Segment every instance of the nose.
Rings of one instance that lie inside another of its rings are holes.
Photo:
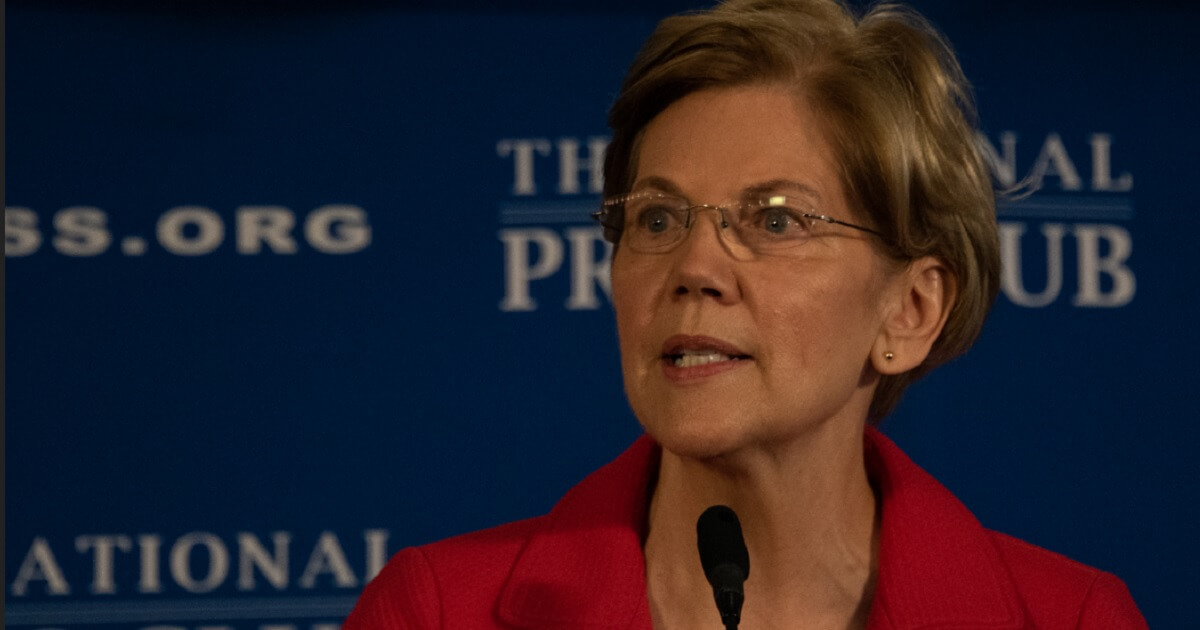
[[[726,215],[726,210],[722,207],[705,204],[697,204],[688,208],[687,223],[688,228],[695,222],[700,213],[706,210],[710,210],[716,213],[717,217],[717,224],[722,231],[728,227],[728,223]]]
[[[688,231],[684,236],[684,240],[675,251],[674,278],[674,296],[711,297],[722,303],[733,303],[740,299],[740,291],[734,269],[735,257],[726,236],[728,230],[724,209],[707,205],[690,208]],[[705,210],[716,211],[711,220],[704,220],[698,215]]]

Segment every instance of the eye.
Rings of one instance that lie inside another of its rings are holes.
[[[627,209],[631,212],[633,220],[633,226],[636,231],[651,234],[661,234],[678,226],[680,221],[677,215],[677,211],[669,205],[660,202],[653,202],[633,204]]]
[[[754,227],[770,235],[780,237],[793,237],[805,235],[809,232],[811,225],[810,220],[804,217],[801,212],[785,206],[767,206],[758,211],[754,219]]]
[[[671,221],[671,214],[664,208],[660,206],[648,208],[640,213],[638,219],[639,225],[649,232],[656,233],[660,233],[668,229]]]

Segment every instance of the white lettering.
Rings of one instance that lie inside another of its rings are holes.
[[[274,254],[295,254],[298,246],[290,234],[295,224],[295,217],[289,209],[278,206],[243,206],[238,208],[236,216],[237,228],[236,247],[239,254],[259,254],[263,243],[267,244]]]
[[[38,215],[28,208],[22,207],[5,207],[5,257],[12,257],[26,256],[35,253],[42,243],[41,233],[37,229]]]
[[[370,581],[382,570],[387,560],[387,542],[389,535],[388,530],[382,529],[364,530],[364,537],[366,544],[366,571],[364,577],[364,582]]]
[[[160,536],[153,534],[138,535],[138,543],[140,551],[140,573],[138,591],[142,593],[158,593],[162,591],[159,566],[160,550],[162,541]]]
[[[1047,175],[1055,175],[1060,178],[1062,190],[1077,191],[1082,189],[1082,182],[1073,163],[1070,159],[1059,135],[1051,132],[1047,137],[1027,179],[1030,181],[1034,190],[1040,189]]]
[[[559,180],[558,193],[563,194],[579,194],[581,190],[579,175],[581,171],[589,173],[588,192],[594,194],[602,192],[604,180],[604,153],[609,141],[602,137],[590,137],[587,144],[588,155],[584,159],[579,157],[580,142],[574,138],[559,138],[557,145],[559,156]]]
[[[1112,139],[1110,135],[1097,133],[1090,136],[1090,142],[1092,150],[1092,189],[1096,191],[1113,192],[1127,192],[1133,188],[1133,178],[1130,173],[1124,172],[1114,181],[1111,176],[1111,149]]]
[[[203,532],[193,532],[179,538],[173,546],[170,553],[170,570],[175,582],[190,592],[197,593],[209,592],[219,586],[227,578],[229,567],[229,557],[227,548],[219,538],[211,534]],[[191,565],[191,552],[199,544],[207,550],[208,562],[208,573],[203,579],[194,578]]]
[[[1136,278],[1126,263],[1132,252],[1132,239],[1128,231],[1116,225],[1076,225],[1073,230],[1078,246],[1079,293],[1073,299],[1073,305],[1089,307],[1117,307],[1126,305],[1133,299],[1136,289]],[[1112,277],[1112,289],[1106,293],[1101,290],[1101,275]],[[1101,258],[1101,239],[1108,244],[1108,255]]]
[[[327,531],[322,533],[298,582],[301,588],[314,589],[317,576],[323,573],[329,573],[333,576],[335,585],[339,587],[357,587],[357,582],[351,570],[341,546],[335,534]]]
[[[291,536],[286,532],[278,531],[272,534],[274,553],[273,557],[268,553],[256,536],[247,532],[241,532],[237,535],[239,555],[238,589],[246,591],[255,589],[254,569],[258,568],[269,583],[278,590],[286,589],[288,580],[288,548]]]
[[[534,175],[534,153],[544,156],[549,155],[551,148],[549,140],[544,138],[528,138],[526,139],[505,139],[498,142],[496,146],[497,154],[501,157],[514,156],[514,173],[512,193],[518,196],[529,196],[537,193]]]
[[[603,229],[599,227],[567,229],[566,235],[571,247],[571,292],[566,304],[567,310],[593,310],[601,307],[595,289],[598,284],[607,297],[611,297],[611,264],[612,246],[603,240]],[[604,255],[597,260],[594,248],[598,242],[604,247]]]
[[[93,549],[93,580],[89,590],[94,594],[111,594],[116,592],[116,587],[113,579],[114,565],[114,547],[128,553],[132,548],[132,542],[127,536],[85,535],[77,537],[75,542],[76,550],[80,553],[86,553],[89,549]]]
[[[537,309],[536,301],[530,296],[530,281],[547,278],[560,268],[563,258],[563,244],[557,234],[550,230],[539,228],[500,230],[499,237],[505,244],[505,296],[500,305],[501,311],[532,311]],[[537,244],[540,253],[536,264],[530,265],[530,245]]]
[[[1006,223],[999,224],[999,234],[1001,243],[1002,267],[1001,287],[1005,295],[1017,305],[1034,308],[1045,307],[1054,301],[1061,291],[1063,280],[1062,242],[1065,231],[1064,225],[1049,223],[1043,225],[1041,231],[1046,240],[1047,272],[1046,288],[1041,292],[1036,294],[1027,293],[1023,283],[1021,238],[1025,231],[1025,225],[1021,223]]]
[[[46,580],[46,592],[51,595],[64,595],[69,594],[70,588],[46,540],[40,537],[35,537],[18,571],[9,591],[15,596],[20,597],[27,595],[29,583],[34,580]]]
[[[364,249],[370,244],[372,235],[371,229],[367,222],[366,212],[360,207],[352,205],[330,204],[318,208],[309,214],[305,222],[304,231],[308,243],[318,251],[328,254],[346,254],[358,252]]]
[[[207,208],[199,206],[181,206],[169,210],[160,217],[157,226],[157,235],[159,243],[169,252],[184,256],[194,256],[208,254],[217,248],[224,239],[224,225],[219,215]],[[196,230],[195,236],[187,236],[184,229],[188,226],[194,226]]]
[[[57,232],[52,242],[56,250],[65,255],[72,256],[93,256],[103,253],[111,243],[111,235],[106,228],[107,218],[104,212],[98,208],[87,206],[73,206],[59,211],[55,216],[53,222]]]

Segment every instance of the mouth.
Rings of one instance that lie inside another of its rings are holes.
[[[661,358],[666,364],[679,368],[689,368],[728,362],[747,360],[753,357],[738,348],[720,340],[703,336],[694,336],[676,335],[667,340],[663,347]]]

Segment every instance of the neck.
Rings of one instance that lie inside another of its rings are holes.
[[[865,627],[876,566],[878,529],[875,497],[867,478],[863,456],[862,425],[848,431],[822,430],[771,449],[751,448],[710,460],[689,459],[664,450],[658,479],[648,512],[649,530],[645,544],[648,590],[656,628],[720,628],[719,616],[698,560],[695,529],[697,517],[710,505],[727,504],[739,514],[752,565],[742,617],[745,627]]]

